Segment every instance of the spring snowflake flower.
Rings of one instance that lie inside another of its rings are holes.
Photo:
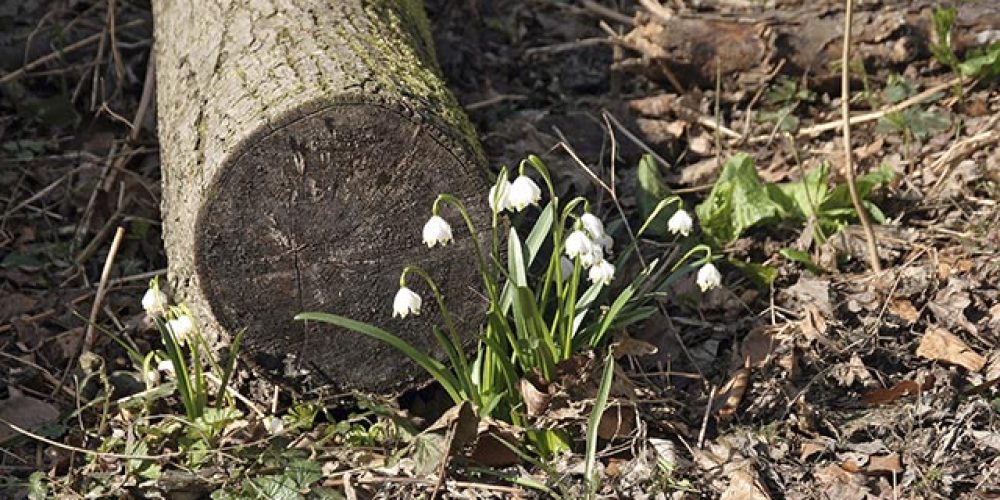
[[[720,286],[722,277],[721,274],[712,263],[707,263],[700,268],[697,274],[696,282],[702,291],[704,292],[716,287]]]
[[[531,179],[525,175],[521,175],[512,182],[507,194],[507,200],[511,207],[518,212],[530,205],[537,204],[541,198],[541,190],[537,184]]]
[[[591,253],[593,249],[594,245],[593,243],[586,233],[580,230],[574,230],[567,238],[565,242],[565,250],[566,254],[569,258],[573,258]]]
[[[693,224],[693,220],[689,213],[683,209],[678,209],[668,221],[668,231],[674,234],[679,234],[683,236],[688,236],[692,230]]]
[[[598,240],[605,236],[605,229],[602,221],[591,213],[584,213],[579,219],[581,224],[593,239]]]
[[[604,285],[609,285],[612,281],[614,279],[615,267],[604,259],[601,259],[592,266],[589,271],[589,278],[592,283]]]
[[[613,238],[609,234],[605,234],[597,239],[593,242],[603,250],[605,254],[611,254],[614,242]]]
[[[496,184],[490,188],[488,198],[489,205],[492,210],[499,213],[508,210],[513,210],[509,200],[509,194],[512,183],[505,179],[497,184]],[[499,187],[499,195],[497,192]]]
[[[434,247],[437,243],[443,246],[452,241],[453,238],[451,226],[441,216],[433,215],[425,224],[422,231],[423,241],[429,247]]]
[[[397,316],[404,318],[408,315],[419,315],[422,301],[420,296],[407,287],[402,285],[395,296],[393,303],[393,317]]]
[[[186,343],[195,328],[193,320],[188,314],[178,315],[175,319],[167,321],[166,326],[171,333],[178,344],[183,345]]]
[[[604,253],[601,246],[596,244],[593,244],[589,252],[580,255],[581,265],[586,268],[589,268],[596,264],[604,259]]]
[[[165,293],[155,288],[149,288],[141,299],[141,305],[148,315],[153,316],[164,314],[168,299]]]

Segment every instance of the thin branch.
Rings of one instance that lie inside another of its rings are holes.
[[[850,122],[850,71],[849,67],[850,55],[851,32],[853,16],[853,0],[845,0],[846,5],[842,61],[841,68],[842,74],[841,82],[842,86],[841,105],[841,110],[843,126],[844,154],[844,166],[850,195],[865,235],[871,269],[876,272],[882,271],[875,240],[875,236],[868,217],[867,211],[862,204],[856,185]]]

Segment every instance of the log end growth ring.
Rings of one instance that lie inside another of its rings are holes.
[[[427,288],[413,276],[407,284],[424,297],[424,315],[402,319],[391,318],[391,306],[403,265],[418,265],[434,276],[466,338],[472,339],[484,306],[475,293],[479,279],[469,236],[454,211],[442,211],[454,228],[456,243],[428,250],[420,241],[421,230],[437,193],[449,192],[464,200],[474,220],[486,221],[486,182],[476,170],[478,165],[447,147],[434,125],[386,104],[366,102],[338,102],[290,119],[243,142],[240,150],[207,187],[207,199],[196,219],[194,260],[203,296],[218,324],[231,334],[247,328],[242,353],[269,367],[280,361],[318,372],[341,388],[375,391],[395,390],[410,384],[409,374],[420,373],[404,355],[369,337],[330,326],[292,321],[296,313],[316,310],[334,313],[380,326],[440,359],[443,355],[434,341],[430,325],[440,323],[434,301]]]

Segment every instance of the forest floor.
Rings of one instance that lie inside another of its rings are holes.
[[[633,393],[619,404],[619,426],[601,437],[599,496],[626,498],[984,498],[1000,496],[1000,87],[997,77],[963,78],[925,49],[902,63],[872,59],[853,66],[852,110],[870,117],[853,124],[855,161],[867,187],[883,271],[871,271],[863,233],[845,201],[838,84],[820,75],[776,64],[747,71],[722,71],[710,82],[634,49],[656,22],[632,1],[427,0],[442,71],[482,137],[491,168],[517,164],[528,154],[541,155],[555,173],[559,193],[601,199],[598,212],[612,215],[615,202],[637,221],[650,180],[637,169],[643,154],[652,154],[664,187],[693,206],[720,194],[717,179],[728,159],[746,152],[757,175],[729,189],[753,191],[798,181],[816,196],[811,216],[715,221],[733,230],[722,243],[724,286],[701,295],[688,278],[661,299],[662,313],[617,335],[626,348],[617,362]],[[421,395],[390,401],[360,396],[335,403],[248,394],[238,404],[247,415],[203,430],[223,436],[192,462],[190,436],[177,432],[184,409],[167,393],[150,394],[141,372],[113,337],[144,353],[158,347],[159,337],[138,303],[151,277],[166,274],[159,224],[159,166],[149,62],[152,18],[144,3],[36,1],[0,4],[0,419],[0,497],[58,496],[199,498],[223,486],[240,498],[459,496],[464,498],[580,495],[581,455],[569,453],[544,467],[524,461],[486,471],[460,456],[424,477],[385,461],[403,446],[389,437]],[[705,5],[691,17],[759,15],[732,2],[670,2]],[[265,414],[309,420],[297,433],[268,434],[270,420],[253,416],[262,407]],[[160,419],[139,439],[131,423],[153,396]],[[128,227],[106,279],[101,276],[117,226]],[[97,359],[77,357],[86,335],[101,336]],[[566,150],[617,189],[613,200]],[[669,248],[650,240],[643,246],[651,255]],[[804,9],[795,2],[778,2],[778,11]],[[310,450],[294,460],[282,454],[291,449]],[[887,32],[884,43],[891,47],[901,33]]]

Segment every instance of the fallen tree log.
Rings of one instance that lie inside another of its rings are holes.
[[[240,1],[154,0],[158,99],[158,124],[161,146],[163,235],[169,261],[169,280],[177,298],[188,304],[206,333],[226,337],[246,328],[243,354],[267,368],[306,370],[341,388],[383,391],[398,389],[425,377],[407,358],[387,346],[353,332],[291,320],[299,312],[319,309],[375,324],[397,333],[420,349],[441,357],[429,326],[437,318],[431,300],[425,300],[425,314],[417,319],[391,319],[392,301],[403,265],[417,264],[435,275],[455,315],[473,333],[478,326],[478,307],[469,288],[478,281],[468,235],[456,230],[456,244],[440,249],[421,248],[420,231],[437,193],[449,192],[464,200],[477,220],[485,220],[487,184],[479,141],[459,104],[444,85],[435,60],[429,25],[420,0],[270,0]]]
[[[805,75],[810,78],[810,88],[837,87],[843,30],[843,2],[806,2],[803,7],[788,9],[747,10],[728,14],[702,12],[685,14],[659,9],[637,15],[635,28],[624,36],[612,38],[616,43],[640,53],[641,57],[631,58],[618,63],[618,68],[640,73],[675,86],[714,86],[717,72],[724,76],[736,75],[741,86],[752,87],[769,78],[778,67],[786,74]],[[902,72],[912,61],[930,57],[930,46],[937,41],[932,22],[932,12],[942,4],[935,0],[889,0],[856,6],[853,34],[853,58],[864,62],[868,72],[887,67]],[[1000,41],[1000,3],[993,0],[976,0],[957,4],[957,15],[952,28],[952,46],[959,55],[969,48]]]

